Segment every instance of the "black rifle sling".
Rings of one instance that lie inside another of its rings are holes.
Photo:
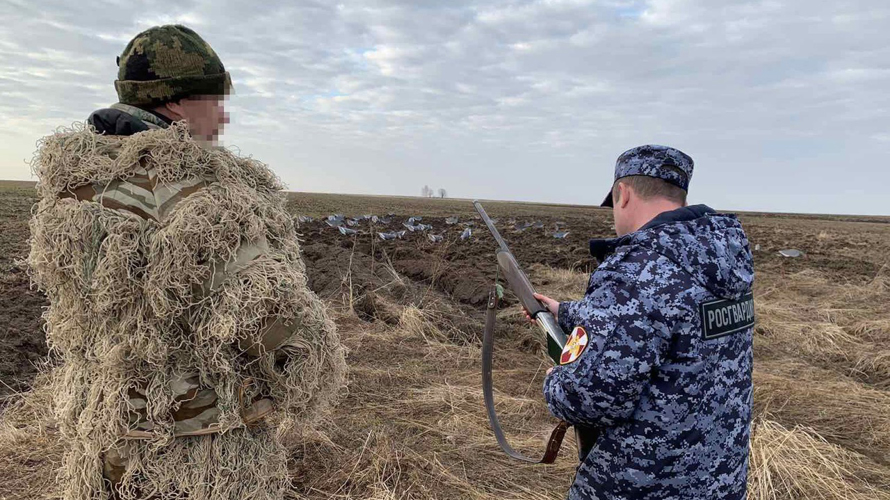
[[[566,422],[562,421],[555,427],[550,436],[544,456],[540,459],[529,458],[513,449],[507,441],[498,419],[493,398],[492,369],[495,325],[498,301],[497,289],[493,289],[489,297],[487,308],[483,340],[482,355],[482,382],[484,399],[491,427],[500,446],[508,456],[525,462],[549,464],[554,462],[557,456],[566,432],[569,426]]]

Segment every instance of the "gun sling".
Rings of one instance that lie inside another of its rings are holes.
[[[497,289],[493,289],[489,296],[487,307],[482,350],[482,380],[484,400],[491,427],[501,448],[508,456],[525,462],[549,464],[554,462],[557,456],[569,424],[562,421],[555,427],[551,434],[543,457],[539,459],[530,458],[516,451],[507,441],[499,422],[494,404],[492,376],[492,371],[494,340],[494,333],[498,301]]]

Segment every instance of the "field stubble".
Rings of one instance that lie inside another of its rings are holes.
[[[443,218],[455,215],[472,222],[472,208],[467,201],[298,194],[291,196],[292,213],[317,217],[337,212],[349,215],[396,213],[393,223],[373,230],[396,229],[408,216],[420,216],[446,237],[434,245],[422,234],[408,234],[404,240],[384,241],[369,233],[348,238],[319,221],[300,225],[310,285],[327,302],[349,351],[350,374],[346,397],[323,427],[293,443],[293,498],[453,499],[457,498],[563,499],[575,468],[573,444],[568,444],[555,466],[531,466],[512,461],[501,454],[488,428],[480,387],[480,335],[485,296],[495,276],[493,241],[476,220],[471,241],[460,241],[461,225],[447,226]],[[890,499],[890,354],[886,348],[890,339],[890,269],[890,226],[885,219],[751,214],[741,216],[756,251],[758,325],[755,334],[755,425],[752,439],[750,499]],[[0,195],[0,324],[9,325],[0,342],[0,372],[8,399],[0,426],[0,499],[56,498],[51,477],[60,453],[47,409],[49,398],[36,372],[46,353],[39,318],[44,298],[28,288],[26,275],[12,260],[27,252],[27,221],[33,196],[26,187],[6,187]],[[611,234],[609,212],[587,207],[501,203],[485,205],[540,290],[562,300],[580,297],[593,263],[587,256],[586,238]],[[495,374],[498,407],[516,447],[531,452],[541,449],[553,423],[539,394],[546,366],[537,331],[525,324],[514,301],[509,298],[499,313]],[[541,221],[545,227],[514,234],[506,221]],[[795,247],[807,253],[801,259],[783,259],[775,251]],[[549,236],[559,221],[571,234],[560,241]]]

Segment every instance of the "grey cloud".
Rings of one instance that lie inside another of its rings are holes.
[[[890,154],[886,130],[890,76],[890,6],[880,0],[838,2],[722,0],[714,3],[688,0],[390,1],[377,0],[246,3],[233,1],[151,2],[10,2],[0,15],[0,92],[8,97],[0,107],[0,120],[14,122],[35,138],[47,132],[48,118],[62,124],[83,118],[99,104],[113,102],[114,58],[133,34],[155,23],[182,22],[192,25],[215,47],[235,79],[236,95],[229,101],[233,119],[225,140],[270,163],[292,186],[304,189],[412,194],[423,184],[441,185],[457,196],[597,203],[611,176],[610,165],[621,151],[644,142],[667,142],[687,150],[699,164],[692,186],[693,199],[741,209],[890,213],[877,190],[849,199],[835,190],[839,174],[876,186],[890,178],[872,159]],[[21,167],[0,163],[0,177],[21,176]],[[528,182],[545,171],[550,182]]]

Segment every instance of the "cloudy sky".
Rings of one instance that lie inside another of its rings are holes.
[[[195,29],[213,46],[234,78],[236,93],[229,102],[232,119],[223,142],[270,164],[294,191],[418,195],[425,184],[458,197],[598,204],[609,187],[615,158],[626,149],[644,143],[668,144],[686,151],[697,161],[689,200],[732,210],[890,214],[890,2],[884,0],[815,1],[811,0],[433,0],[281,1],[0,0],[0,179],[27,179],[35,141],[59,126],[85,119],[92,110],[114,103],[115,58],[134,34],[155,24],[182,23]]]

